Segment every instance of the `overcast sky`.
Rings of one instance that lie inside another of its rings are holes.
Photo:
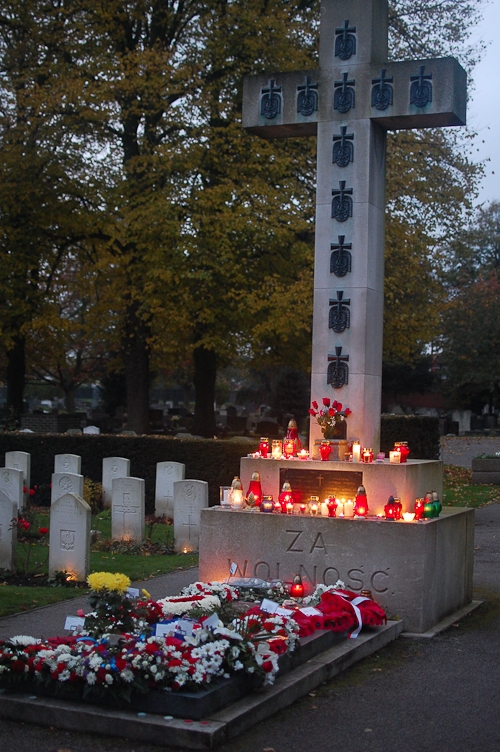
[[[487,158],[491,159],[485,166],[486,172],[479,195],[479,202],[488,203],[493,200],[500,200],[500,0],[489,0],[483,11],[483,20],[473,38],[482,38],[488,45],[482,61],[475,69],[473,75],[475,87],[468,108],[468,124],[478,133],[475,144],[475,154],[478,160]]]

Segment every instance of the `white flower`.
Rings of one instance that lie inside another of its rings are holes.
[[[108,685],[109,685],[113,683],[113,676],[110,674],[106,674],[105,676],[105,680]]]
[[[22,646],[25,647],[30,645],[39,644],[41,641],[38,639],[30,636],[22,635],[18,635],[13,637],[8,640],[12,645]]]
[[[234,670],[237,671],[241,670],[245,667],[244,666],[241,662],[242,661],[236,661],[234,664]]]
[[[96,682],[96,677],[95,673],[91,672],[90,671],[87,675],[86,680],[89,685],[94,685]]]

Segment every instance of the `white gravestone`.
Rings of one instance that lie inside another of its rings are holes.
[[[58,571],[69,572],[78,581],[84,581],[90,572],[90,545],[91,511],[90,507],[82,498],[72,493],[66,493],[52,503],[50,512],[49,567],[49,576]]]
[[[145,483],[143,479],[132,477],[126,478],[117,478],[112,481],[112,504],[111,508],[112,540],[133,540],[137,542],[143,542],[145,535]]]
[[[51,505],[59,498],[65,494],[71,493],[83,498],[84,480],[83,475],[66,472],[52,473],[51,500]]]
[[[186,553],[199,550],[199,538],[201,509],[208,507],[208,482],[196,480],[182,480],[174,483],[174,545],[176,553]]]
[[[355,437],[378,453],[380,437],[384,262],[385,156],[387,130],[463,125],[466,121],[466,73],[454,58],[388,62],[388,0],[321,0],[319,70],[249,76],[244,79],[243,126],[263,138],[317,136],[317,178],[311,398],[321,404],[323,396],[334,398],[353,411],[347,423],[348,437]],[[321,438],[321,431],[315,420],[311,420],[310,447],[312,453],[315,440]]]
[[[130,476],[130,460],[126,458],[116,457],[108,457],[103,458],[102,471],[103,504],[104,508],[111,508],[112,498],[112,481],[116,478],[124,478]]]
[[[155,509],[155,515],[159,517],[164,516],[174,518],[174,482],[184,480],[185,476],[185,465],[182,463],[165,461],[157,463],[156,468]]]
[[[24,477],[23,471],[19,469],[9,468],[0,468],[0,491],[2,491],[16,504],[18,511],[22,511],[24,504],[24,495],[23,491]]]
[[[83,430],[83,434],[98,435],[100,434],[100,428],[96,426],[91,426],[84,427]]]
[[[66,473],[81,474],[81,458],[79,455],[67,454],[55,455],[54,466],[54,473]]]
[[[26,489],[24,496],[24,504],[26,505],[28,498],[28,494],[30,487],[31,456],[29,453],[20,451],[5,452],[5,468],[11,468],[23,471],[23,485]]]
[[[14,557],[16,549],[17,537],[17,527],[13,525],[13,521],[17,516],[17,504],[13,501],[4,493],[0,490],[0,569],[14,570]]]

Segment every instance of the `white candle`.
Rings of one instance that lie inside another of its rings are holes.
[[[348,517],[354,517],[354,504],[352,500],[348,499],[345,505],[345,516]]]
[[[355,462],[360,462],[361,454],[361,447],[359,442],[355,441],[354,443],[353,441],[352,452],[352,461]]]
[[[390,463],[395,464],[400,464],[401,457],[401,453],[396,451],[390,451],[389,455]]]

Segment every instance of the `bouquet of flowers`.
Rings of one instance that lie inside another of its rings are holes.
[[[347,407],[343,409],[343,405],[335,400],[333,402],[327,397],[322,398],[323,407],[320,409],[317,401],[312,401],[312,406],[309,410],[309,414],[313,417],[315,417],[325,439],[332,439],[336,437],[336,427],[349,416],[352,411]]]

